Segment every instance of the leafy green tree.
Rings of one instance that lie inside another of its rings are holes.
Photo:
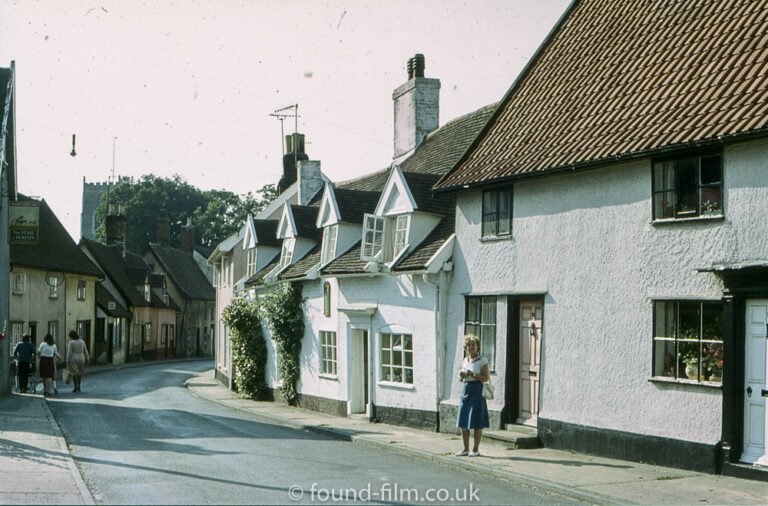
[[[104,194],[96,212],[100,225],[96,232],[98,240],[103,242],[106,238],[105,219],[109,206],[121,205],[128,220],[126,244],[128,250],[141,253],[148,243],[156,240],[156,217],[165,215],[170,221],[170,235],[171,245],[179,245],[181,228],[190,217],[195,228],[195,240],[198,245],[211,246],[215,241],[223,239],[238,230],[248,213],[256,213],[270,203],[276,196],[275,185],[266,185],[254,194],[250,192],[241,197],[232,192],[221,190],[203,191],[189,184],[179,174],[169,178],[163,178],[150,174],[138,179],[123,177]]]

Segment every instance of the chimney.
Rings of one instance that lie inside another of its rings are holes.
[[[298,201],[299,205],[307,205],[317,193],[323,189],[324,185],[321,169],[321,162],[318,160],[303,160],[298,163],[299,172],[298,181],[299,185],[298,192]]]
[[[439,125],[439,97],[440,83],[439,79],[424,78],[425,59],[423,54],[417,54],[407,62],[407,82],[395,89],[393,93],[394,109],[394,151],[393,160],[398,163],[413,151],[428,133],[437,129]]]
[[[170,246],[170,221],[169,217],[165,216],[156,216],[156,243],[161,246],[167,247]]]
[[[195,243],[195,228],[191,222],[191,218],[187,217],[187,224],[181,227],[181,250],[186,253],[192,254]]]
[[[112,204],[109,207],[105,225],[106,229],[106,246],[119,245],[121,254],[124,258],[126,254],[127,219],[121,204],[116,211]]]
[[[283,174],[278,184],[278,195],[283,193],[289,187],[297,181],[297,165],[298,161],[307,160],[310,158],[304,153],[305,137],[303,134],[295,133],[285,137],[286,143],[286,152],[283,156]]]

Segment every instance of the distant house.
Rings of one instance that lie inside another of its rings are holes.
[[[768,311],[768,172],[768,95],[765,62],[768,57],[768,13],[763,2],[583,1],[575,1],[504,97],[490,122],[456,165],[435,187],[457,197],[456,236],[447,326],[455,332],[480,334],[496,388],[496,399],[490,403],[495,427],[517,423],[535,426],[544,445],[699,470],[733,472],[735,463],[768,465],[766,442],[766,364],[766,315]],[[447,381],[450,396],[441,406],[441,418],[454,419],[459,399],[459,384]],[[448,361],[457,372],[463,355],[458,341],[449,340]]]
[[[92,352],[95,346],[96,284],[103,275],[96,265],[82,253],[44,200],[38,200],[18,195],[13,205],[26,207],[38,219],[26,219],[32,225],[37,220],[37,242],[24,243],[19,240],[12,241],[10,247],[10,335],[12,348],[26,334],[30,334],[38,345],[45,334],[51,334],[59,350],[66,350],[68,332],[75,329]]]
[[[176,325],[175,345],[168,345],[167,356],[185,357],[208,356],[213,357],[215,328],[215,303],[216,299],[214,287],[194,259],[194,231],[192,225],[182,227],[182,249],[171,248],[166,240],[163,244],[149,243],[143,257],[154,273],[164,274],[168,284],[167,292],[180,308]]]
[[[162,273],[154,273],[142,257],[127,251],[118,238],[124,236],[125,216],[108,215],[107,220],[107,241],[112,245],[105,245],[83,238],[79,246],[99,267],[104,274],[102,286],[108,311],[104,311],[104,336],[110,336],[109,323],[113,324],[112,339],[96,343],[94,359],[119,363],[127,361],[150,360],[174,357],[177,317],[180,307],[169,294],[166,276]],[[116,334],[114,329],[115,321],[108,318],[126,318],[125,312],[130,313],[130,318],[119,321],[120,333]],[[110,315],[110,298],[115,304]]]

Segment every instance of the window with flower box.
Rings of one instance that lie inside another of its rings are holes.
[[[723,176],[722,163],[722,155],[718,153],[711,154],[656,161],[653,165],[653,220],[678,219],[715,216],[723,216],[722,185]]]
[[[723,358],[722,322],[722,303],[706,301],[667,301],[654,302],[653,377],[664,377],[702,382],[722,383]]]

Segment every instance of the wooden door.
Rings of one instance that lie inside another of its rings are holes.
[[[766,398],[761,395],[766,389],[766,334],[768,322],[768,300],[749,300],[746,307],[745,371],[744,392],[744,449],[740,460],[744,462],[768,466],[768,455],[766,455],[766,444],[768,428],[766,421]]]
[[[518,423],[533,426],[537,426],[537,419],[539,403],[539,393],[541,354],[542,318],[543,305],[539,302],[520,302],[519,341],[519,376],[520,380],[519,389],[520,402]]]

